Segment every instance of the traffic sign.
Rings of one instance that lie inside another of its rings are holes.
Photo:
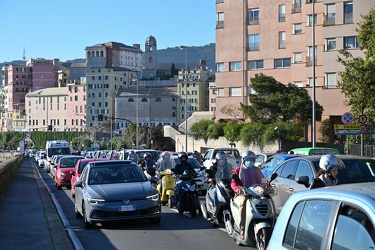
[[[362,125],[358,124],[334,124],[334,130],[360,130],[360,126]]]
[[[366,125],[361,125],[360,128],[361,134],[365,134],[367,132],[367,128]]]
[[[335,134],[338,135],[356,135],[360,134],[360,130],[335,130]]]
[[[359,123],[362,124],[366,124],[367,120],[367,116],[362,114],[362,116],[361,114],[358,118]]]
[[[348,112],[347,112],[343,114],[342,117],[342,122],[345,124],[349,124],[353,123],[354,119],[354,117],[352,113]]]

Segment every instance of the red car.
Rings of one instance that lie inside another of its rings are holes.
[[[63,157],[59,160],[58,164],[53,166],[55,169],[54,175],[55,185],[58,188],[56,189],[60,189],[64,186],[68,188],[71,188],[71,179],[74,168],[78,160],[83,159],[85,158],[82,156],[69,155]]]
[[[107,160],[103,158],[85,158],[83,159],[79,159],[76,164],[72,173],[71,182],[71,197],[74,198],[75,196],[75,190],[74,183],[77,181],[81,174],[84,168],[89,162]]]

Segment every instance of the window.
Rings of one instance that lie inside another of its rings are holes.
[[[216,98],[211,98],[211,103],[216,103]]]
[[[248,50],[251,51],[259,50],[259,34],[253,34],[248,36]]]
[[[218,97],[223,97],[224,95],[224,88],[218,88]]]
[[[326,50],[328,51],[335,50],[336,48],[336,38],[329,38],[331,39],[326,39]]]
[[[285,22],[286,12],[286,10],[285,5],[279,5],[279,22]]]
[[[313,15],[308,15],[308,26],[314,26],[312,25],[316,26],[317,24],[317,16],[318,15],[314,14],[314,18],[313,19]]]
[[[217,21],[216,26],[217,30],[219,28],[224,28],[224,14],[222,11],[221,13],[217,13]]]
[[[335,4],[327,4],[326,7],[326,15],[324,17],[324,25],[335,25],[335,12],[336,12],[335,8]]]
[[[296,81],[292,83],[294,84],[294,85],[298,87],[303,87],[303,83],[300,81]]]
[[[309,77],[308,80],[308,86],[313,86],[314,84],[314,82],[312,77]],[[315,79],[315,84],[317,81],[315,77]]]
[[[302,53],[300,52],[296,52],[295,54],[294,52],[293,59],[294,63],[301,63],[302,61]]]
[[[223,72],[224,70],[224,63],[217,63],[217,72]]]
[[[332,245],[332,250],[338,250],[343,248],[344,245],[346,249],[355,249],[359,246],[365,246],[369,249],[375,249],[374,238],[374,226],[369,218],[366,213],[359,208],[355,207],[351,205],[343,205],[340,209],[336,225],[333,231],[334,233]]]
[[[240,87],[233,87],[229,88],[229,96],[242,96],[242,88]]]
[[[286,48],[285,39],[285,31],[280,31],[279,34],[279,49],[283,49]]]
[[[274,62],[274,67],[277,68],[283,68],[290,67],[291,65],[291,59],[289,58],[285,58],[281,59],[275,59]]]
[[[242,70],[242,63],[240,62],[231,62],[229,63],[230,65],[230,71],[238,71]]]
[[[354,36],[350,36],[352,37],[344,37],[344,49],[352,49],[357,48],[359,47],[359,43],[357,42],[357,38]]]
[[[344,2],[344,23],[347,24],[353,23],[353,3],[351,2]]]
[[[302,32],[302,24],[300,23],[295,23],[297,24],[293,24],[293,34],[301,34]]]
[[[259,24],[259,9],[257,8],[255,9],[250,9],[247,14],[248,14],[248,25],[255,25]]]
[[[336,88],[336,74],[334,73],[326,73],[326,78],[325,87],[328,88]]]
[[[264,64],[263,60],[251,60],[253,61],[248,61],[248,70],[264,69],[262,68],[264,68]]]

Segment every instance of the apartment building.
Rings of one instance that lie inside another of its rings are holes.
[[[47,131],[49,125],[52,125],[52,131],[85,131],[85,125],[86,85],[69,85],[65,87],[56,87],[39,89],[26,94],[26,112],[27,114],[25,127],[27,131]]]
[[[238,1],[216,0],[217,19],[216,32],[216,61],[217,65],[216,82],[217,93],[216,102],[216,119],[234,119],[220,112],[221,108],[228,104],[239,105],[239,103],[248,104],[248,94],[252,92],[250,79],[258,73],[273,76],[276,80],[285,84],[292,83],[300,87],[306,88],[324,108],[322,119],[330,119],[337,124],[342,114],[351,110],[344,103],[344,97],[337,85],[339,80],[338,73],[344,69],[336,60],[340,49],[348,49],[355,56],[362,55],[356,40],[356,24],[361,21],[361,16],[374,6],[374,1],[362,0],[348,1],[336,0],[289,0],[272,1],[268,0]]]
[[[209,97],[208,93],[210,83],[215,81],[215,74],[213,71],[206,69],[204,61],[201,61],[201,66],[196,69],[180,70],[178,74],[177,89],[180,101],[178,107],[179,115],[178,120],[180,124],[190,117],[193,112],[200,111],[209,111]],[[185,114],[187,117],[186,119]]]

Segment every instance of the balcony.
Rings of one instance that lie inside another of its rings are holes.
[[[344,16],[344,23],[347,24],[353,24],[353,13],[346,13]]]
[[[300,3],[296,3],[292,5],[292,13],[301,13],[302,9],[301,11],[301,4]]]
[[[259,25],[259,18],[249,18],[248,23],[248,25]]]
[[[330,13],[325,15],[324,14],[323,25],[324,26],[330,26],[335,25],[335,13]]]

